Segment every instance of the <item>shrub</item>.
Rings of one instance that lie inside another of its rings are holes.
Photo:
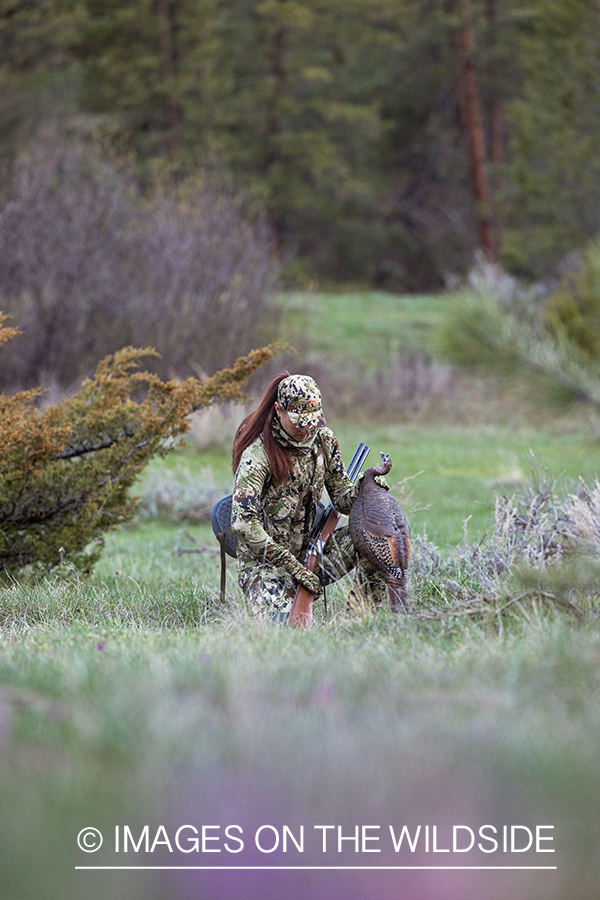
[[[241,397],[240,386],[251,373],[270,358],[277,348],[272,345],[238,359],[232,368],[221,370],[203,383],[191,378],[183,382],[163,381],[155,374],[138,370],[141,357],[153,351],[125,348],[99,363],[95,376],[85,381],[76,394],[40,413],[34,404],[38,391],[34,389],[11,396],[0,395],[0,564],[8,573],[30,565],[44,572],[64,561],[88,571],[99,555],[104,531],[132,518],[137,500],[128,496],[128,489],[151,456],[165,453],[188,427],[187,418],[192,411],[218,401]],[[4,316],[0,316],[0,345],[14,335],[14,330],[1,327]],[[144,399],[132,399],[143,389]]]
[[[560,488],[558,479],[551,480],[532,458],[532,481],[511,495],[497,495],[493,527],[490,533],[475,543],[468,542],[465,525],[465,539],[452,556],[445,556],[424,536],[415,534],[411,559],[411,575],[416,594],[432,601],[429,606],[415,611],[420,618],[445,620],[455,616],[478,620],[495,620],[499,626],[505,613],[510,617],[527,617],[537,604],[565,609],[580,618],[598,611],[600,566],[598,555],[600,544],[600,486],[597,481],[591,487],[581,481],[577,490],[568,492]]]
[[[560,288],[549,296],[546,302],[546,317],[550,324],[564,331],[583,353],[597,360],[600,359],[600,241],[588,246],[583,256],[580,271],[569,272],[563,279]]]
[[[437,337],[437,351],[450,362],[501,377],[537,407],[567,409],[575,404],[582,404],[595,414],[600,413],[600,360],[582,344],[575,329],[559,313],[566,315],[566,305],[551,307],[538,303],[539,299],[524,291],[507,300],[501,298],[487,285],[467,286],[452,298]]]
[[[0,379],[2,388],[24,388],[51,381],[69,387],[91,373],[90,363],[126,345],[155,347],[160,354],[151,367],[163,377],[201,375],[215,371],[223,360],[237,357],[248,347],[266,344],[276,324],[274,293],[277,275],[269,233],[263,221],[245,221],[236,199],[226,189],[199,178],[178,183],[158,176],[153,185],[141,185],[130,167],[101,155],[89,144],[55,139],[31,146],[16,162],[9,185],[0,200],[0,294],[3,308],[28,337],[17,340],[9,352]]]

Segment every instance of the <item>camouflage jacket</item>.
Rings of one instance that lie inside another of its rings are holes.
[[[345,471],[337,439],[329,427],[323,426],[302,442],[295,442],[286,434],[275,418],[273,428],[276,439],[291,452],[294,459],[294,467],[291,477],[282,485],[273,485],[270,465],[262,440],[258,439],[246,449],[242,455],[236,476],[232,508],[232,528],[238,539],[238,568],[264,561],[272,566],[289,568],[290,555],[303,562],[313,527],[317,504],[325,487],[336,508],[342,513],[349,513],[359,491]]]

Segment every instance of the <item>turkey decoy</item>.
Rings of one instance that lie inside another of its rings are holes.
[[[389,492],[375,481],[375,476],[388,474],[392,467],[392,458],[381,452],[382,462],[381,467],[370,467],[365,471],[358,496],[350,512],[349,519],[349,529],[352,540],[358,552],[373,565],[383,573],[389,592],[390,605],[393,613],[401,609],[406,610],[406,573],[410,552],[410,537],[405,517],[399,505]]]

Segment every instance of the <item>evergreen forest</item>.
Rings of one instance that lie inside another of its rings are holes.
[[[67,0],[2,0],[0,7],[0,162],[7,178],[24,148],[58,132],[128,159],[145,185],[161,171],[177,182],[193,175],[233,191],[249,217],[266,216],[287,281],[293,285],[351,283],[397,291],[438,290],[449,274],[467,270],[477,250],[522,278],[537,279],[555,275],[570,253],[598,233],[600,221],[600,3],[596,0],[349,0]]]

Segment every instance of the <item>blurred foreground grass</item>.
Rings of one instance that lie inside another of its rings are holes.
[[[205,561],[169,560],[141,590],[130,582],[120,587],[109,562],[122,560],[123,544],[91,584],[70,580],[8,591],[3,605],[0,665],[0,788],[2,799],[0,877],[5,897],[97,898],[322,898],[403,897],[425,900],[451,897],[592,898],[598,888],[597,807],[600,785],[597,749],[600,738],[600,632],[594,620],[577,628],[552,615],[499,639],[476,625],[437,624],[426,628],[413,621],[393,621],[386,612],[365,621],[350,621],[340,612],[329,625],[304,634],[250,622],[237,604],[216,610],[213,591],[203,589]],[[206,872],[75,872],[75,865],[440,865],[424,848],[395,854],[386,837],[390,826],[437,825],[441,847],[448,847],[452,824],[481,827],[553,825],[555,854],[444,854],[445,865],[557,865],[557,871],[485,873],[337,872]],[[184,825],[231,826],[241,826],[246,843],[241,855],[221,854],[170,852],[163,841]],[[313,828],[318,824],[339,825],[351,836],[356,825],[380,826],[380,856],[356,853],[348,842],[340,855],[333,840],[325,857]],[[259,854],[252,838],[261,825],[307,832],[305,854]],[[161,824],[165,830],[153,853],[114,853],[114,827],[128,825],[136,841],[148,823],[151,844]],[[106,840],[99,854],[86,854],[77,848],[76,835],[89,825],[101,830]]]

